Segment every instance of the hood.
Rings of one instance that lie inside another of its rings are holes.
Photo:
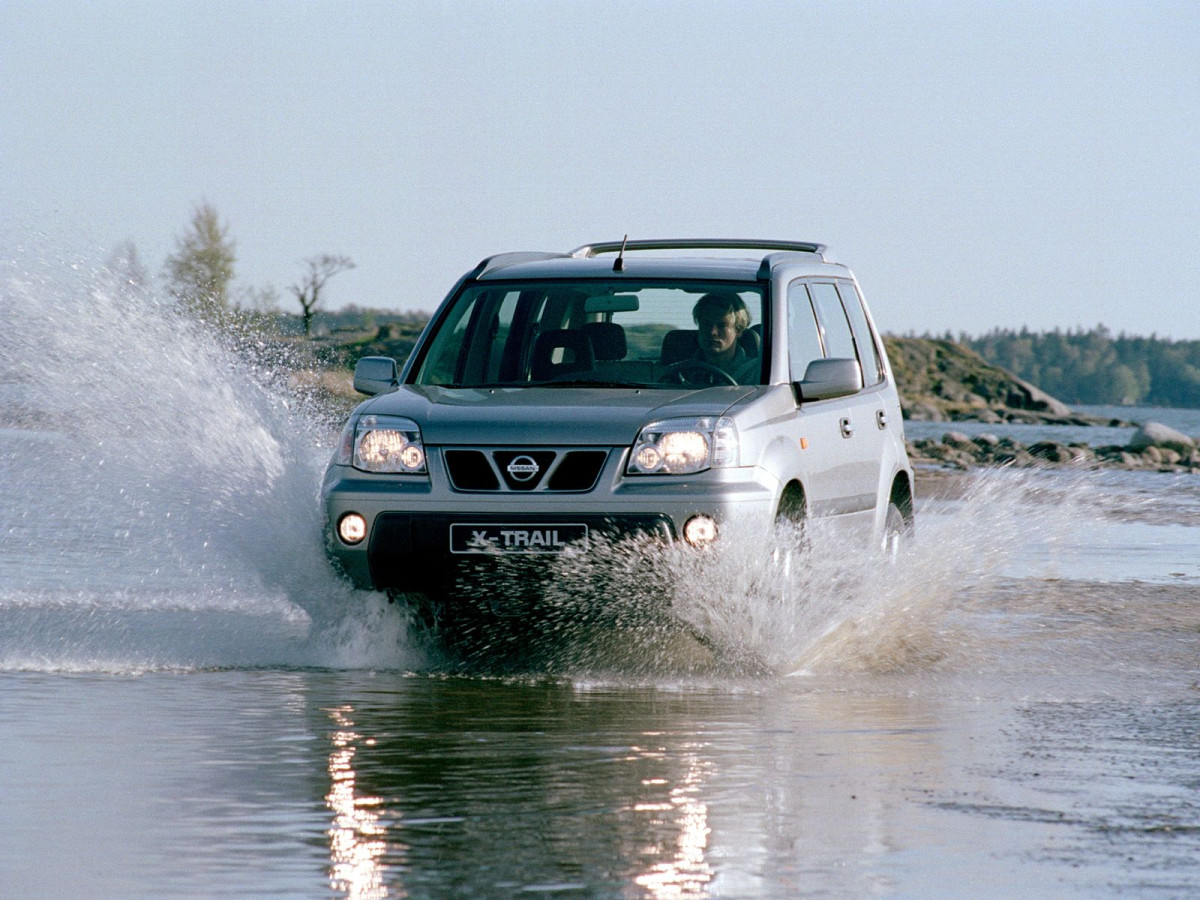
[[[689,416],[719,416],[756,389],[752,386],[720,386],[701,389],[652,389],[516,388],[470,389],[403,385],[398,390],[377,396],[360,407],[360,413],[405,416],[418,422],[427,445],[505,445],[540,444],[608,446],[631,444],[641,427],[656,419]]]

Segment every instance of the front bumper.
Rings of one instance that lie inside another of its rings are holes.
[[[555,525],[586,525],[589,543],[601,539],[614,540],[641,535],[672,541],[675,535],[670,519],[661,515],[619,516],[539,515],[516,516],[491,514],[465,516],[440,513],[417,513],[388,512],[377,516],[367,547],[367,564],[371,585],[377,589],[435,592],[451,588],[459,576],[471,567],[490,558],[486,554],[450,553],[452,528],[456,526],[491,526],[509,529],[537,526],[554,532]]]
[[[462,492],[453,489],[437,464],[431,465],[430,478],[374,475],[335,465],[328,470],[323,491],[327,524],[327,545],[332,558],[358,588],[409,591],[436,591],[452,585],[465,564],[487,558],[477,554],[460,555],[451,551],[451,525],[551,526],[558,524],[586,524],[589,536],[612,539],[645,534],[671,541],[681,534],[688,519],[705,514],[722,523],[734,520],[772,521],[778,500],[779,482],[762,468],[750,467],[710,470],[693,476],[622,476],[621,454],[615,453],[595,488],[585,493]],[[365,517],[368,536],[356,545],[347,545],[337,536],[336,525],[350,511]]]

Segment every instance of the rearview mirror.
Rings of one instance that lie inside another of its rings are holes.
[[[640,306],[639,297],[635,294],[627,295],[613,294],[588,297],[585,302],[585,312],[589,314],[598,313],[629,312],[638,310]]]
[[[353,387],[358,392],[372,397],[398,386],[398,369],[396,361],[391,357],[374,356],[361,358],[356,365],[353,378]]]
[[[851,395],[862,389],[863,383],[861,368],[857,360],[848,358],[826,358],[812,361],[808,366],[803,380],[794,384],[800,400],[823,400]]]

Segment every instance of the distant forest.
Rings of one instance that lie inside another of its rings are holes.
[[[1067,403],[1164,406],[1200,408],[1200,341],[1176,341],[1156,337],[1115,336],[1101,325],[1089,330],[1040,332],[996,330],[977,338],[960,335],[957,341],[979,353],[986,361],[1003,368]]]

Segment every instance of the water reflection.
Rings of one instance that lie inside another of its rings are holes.
[[[386,837],[387,831],[377,810],[383,806],[382,797],[358,794],[354,763],[359,744],[369,746],[375,742],[355,731],[352,706],[342,706],[327,711],[336,728],[330,737],[332,747],[328,762],[328,770],[331,787],[325,801],[333,814],[333,822],[329,832],[331,863],[331,886],[349,900],[381,900],[390,895],[384,882],[382,859],[387,849]]]
[[[648,871],[635,877],[635,883],[646,889],[648,896],[665,900],[686,900],[706,897],[714,872],[706,858],[710,828],[708,822],[708,807],[701,794],[706,772],[712,766],[700,758],[700,744],[684,748],[683,756],[684,770],[681,780],[671,791],[667,802],[656,804],[640,804],[634,807],[638,811],[660,811],[674,817],[678,833],[676,844],[669,858],[651,865]],[[648,788],[656,788],[667,783],[665,778],[643,780],[643,785]]]
[[[326,804],[334,818],[329,838],[333,887],[346,898],[512,896],[527,892],[692,900],[714,896],[782,896],[813,889],[880,897],[896,889],[886,861],[921,843],[930,824],[912,810],[910,795],[938,789],[946,781],[938,706],[907,695],[861,696],[793,689],[798,683],[740,690],[691,690],[460,678],[380,676],[373,683],[352,685],[353,705],[315,701],[329,738]]]

